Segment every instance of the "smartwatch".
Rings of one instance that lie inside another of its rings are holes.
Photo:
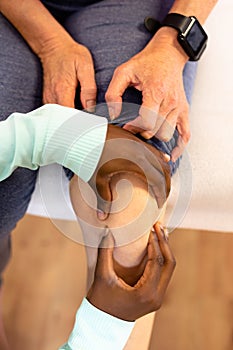
[[[189,61],[198,61],[205,49],[207,44],[208,36],[199,22],[196,17],[192,16],[188,17],[177,13],[169,13],[165,18],[161,24],[161,27],[166,26],[175,28],[178,32],[177,40],[185,52],[189,57]]]
[[[175,28],[178,32],[177,39],[179,43],[185,52],[189,57],[189,61],[198,61],[205,49],[207,43],[208,37],[201,25],[198,21],[196,17],[192,16],[188,17],[181,15],[178,13],[169,13],[165,18],[162,23],[151,17],[145,17],[144,24],[148,31],[154,34],[159,28],[164,27],[170,27]]]

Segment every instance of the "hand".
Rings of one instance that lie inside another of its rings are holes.
[[[148,139],[155,135],[159,139],[163,141],[167,141],[171,139],[173,135],[175,127],[177,127],[180,137],[179,137],[177,146],[173,151],[171,157],[174,162],[181,154],[190,137],[188,117],[188,105],[184,91],[182,74],[185,63],[188,58],[177,42],[177,33],[174,29],[164,27],[159,30],[148,44],[142,51],[120,66],[115,71],[111,82],[106,93],[106,101],[109,106],[109,113],[113,120],[120,115],[121,107],[122,97],[127,87],[132,86],[142,92],[142,105],[139,111],[139,116],[135,119],[123,127],[133,133],[140,132],[143,137]]]
[[[170,159],[168,155],[164,154],[156,149],[152,146],[142,141],[129,132],[124,130],[117,126],[109,125],[105,144],[100,161],[92,177],[89,181],[89,184],[96,193],[98,202],[97,207],[102,211],[98,213],[99,219],[103,220],[107,218],[110,212],[112,196],[111,191],[111,179],[114,174],[123,173],[132,173],[142,178],[142,180],[150,186],[157,200],[158,208],[162,207],[170,191],[170,168],[166,162]]]
[[[137,283],[133,287],[128,285],[120,278],[116,274],[113,267],[113,247],[109,248],[99,248],[98,258],[97,263],[94,282],[88,293],[87,298],[91,304],[103,311],[121,319],[129,321],[133,321],[151,312],[158,310],[161,306],[165,293],[172,276],[176,263],[163,230],[158,222],[154,227],[155,233],[150,234],[148,245],[148,261],[142,276]],[[114,245],[112,241],[113,237],[109,234],[101,241],[101,247],[105,246]]]
[[[51,44],[51,46],[43,51],[40,55],[41,63],[42,61],[44,75],[43,98],[43,103],[55,103],[70,107],[74,107],[75,96],[78,83],[81,87],[81,92],[80,97],[83,108],[87,109],[88,111],[93,112],[96,101],[96,96],[97,90],[93,62],[90,52],[86,47],[77,43],[72,38],[68,38],[61,43]]]

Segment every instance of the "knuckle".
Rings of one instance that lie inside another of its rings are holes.
[[[126,74],[127,71],[128,73],[128,64],[124,63],[124,64],[119,65],[121,66],[116,67],[114,71],[114,75],[119,76],[117,75]]]
[[[178,103],[177,96],[173,95],[172,96],[171,95],[169,99],[169,103],[168,103],[170,108],[174,108],[177,104]]]
[[[114,71],[113,76],[118,76],[124,72],[124,68],[123,65],[119,65],[121,66],[116,67]]]
[[[164,258],[161,254],[158,254],[156,258],[156,261],[159,266],[162,267],[164,266],[164,261],[165,263]]]
[[[172,256],[168,259],[167,264],[173,269],[175,269],[176,265],[176,260],[174,256]]]
[[[92,72],[90,73],[94,74],[94,69],[92,61],[87,61],[89,62],[85,62],[85,64],[82,69],[83,73],[83,74],[87,74],[87,72]],[[81,70],[80,73],[81,75]]]
[[[92,57],[90,52],[88,48],[86,46],[79,44],[79,48],[78,52],[80,57],[84,57],[82,58],[86,60],[88,59],[92,61]]]
[[[105,97],[106,101],[114,101],[115,100],[115,96],[112,92],[108,90],[105,94]]]
[[[155,92],[157,97],[162,98],[164,96],[166,91],[165,86],[163,83],[158,83],[156,86]]]

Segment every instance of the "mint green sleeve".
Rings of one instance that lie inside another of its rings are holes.
[[[58,163],[70,169],[86,182],[90,179],[95,170],[101,156],[106,136],[107,128],[107,122],[106,118],[100,117],[81,111],[75,109],[52,104],[48,104],[27,114],[13,113],[7,120],[0,122],[0,181],[5,179],[18,167],[25,167],[34,170],[40,166],[54,163]]]
[[[77,312],[74,328],[66,344],[62,346],[59,350],[88,350],[92,349],[99,350],[123,350],[136,322],[130,322],[119,319],[100,310],[95,307],[84,298]]]

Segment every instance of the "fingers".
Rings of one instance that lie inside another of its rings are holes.
[[[174,270],[176,265],[176,262],[172,252],[168,243],[168,239],[166,238],[164,230],[160,223],[156,223],[154,226],[155,231],[158,238],[158,242],[159,244],[160,250],[164,259],[163,269],[161,274],[159,283],[157,288],[158,294],[159,294],[161,298],[164,294],[171,279]]]
[[[129,85],[130,85],[131,81],[130,77],[129,77],[128,73],[124,67],[124,65],[121,65],[115,70],[111,81],[105,95],[105,98],[108,105],[109,113],[110,118],[113,120],[119,116],[121,111],[122,105],[122,96]]]
[[[166,201],[167,197],[166,184],[164,180],[164,184],[161,186],[158,185],[152,186],[153,193],[156,199],[158,207],[160,210],[163,207]]]
[[[156,199],[157,200],[158,208],[161,208],[164,204],[167,198],[167,186],[166,179],[163,168],[162,169],[161,165],[158,160],[153,153],[152,155],[146,153],[145,156],[149,157],[148,158],[144,157],[142,165],[140,162],[138,165],[142,170],[148,184],[151,188]],[[164,158],[167,160],[171,157],[164,155]]]
[[[155,131],[160,127],[160,124],[162,124],[163,120],[158,119],[158,114],[159,104],[153,97],[153,93],[149,88],[142,91],[142,97],[143,99],[142,104],[139,111],[139,116],[132,121],[128,123],[124,126],[124,129],[129,131],[135,134],[140,132],[142,136],[146,138],[150,138],[154,135]],[[157,129],[155,130],[155,126]]]
[[[65,106],[74,107],[76,90],[79,83],[81,87],[80,99],[84,108],[94,113],[94,107],[96,103],[96,97],[97,89],[95,79],[94,66],[91,54],[86,47],[75,42],[69,37],[60,47],[60,45],[51,53],[47,53],[41,58],[44,76],[43,99],[44,103],[57,103]]]
[[[175,110],[171,110],[169,114],[165,117],[167,118],[163,118],[163,122],[158,130],[155,134],[156,138],[157,138],[162,141],[167,142],[172,138],[174,133],[177,121],[178,113],[177,109],[173,109]]]
[[[95,277],[108,279],[113,277],[115,274],[113,264],[113,252],[115,243],[114,238],[110,230],[106,228],[106,235],[102,238],[98,251],[97,261],[95,273]]]
[[[145,172],[147,181],[151,188],[156,199],[158,206],[159,210],[163,206],[167,198],[167,192],[166,179],[163,172],[157,167],[156,168],[150,163],[146,160],[145,160],[144,164],[143,169]]]
[[[188,118],[188,114],[184,113],[180,118],[180,119],[177,124],[177,128],[179,135],[176,146],[173,150],[171,154],[171,160],[174,162],[180,157],[184,150],[186,146],[190,139],[190,128]]]
[[[149,238],[147,250],[148,260],[142,277],[139,281],[136,286],[140,285],[143,281],[143,285],[148,285],[151,287],[155,287],[160,279],[162,269],[164,261],[164,260],[158,241],[158,239],[155,233],[151,232]]]
[[[97,208],[97,215],[100,220],[106,220],[108,217],[111,209],[112,199],[112,193],[110,184],[110,180],[103,177],[104,178],[100,178],[97,182]]]
[[[83,107],[90,112],[94,113],[95,111],[97,88],[96,84],[95,77],[94,67],[92,62],[90,62],[90,63],[84,66],[78,77],[81,88],[80,99]]]
[[[143,124],[144,126],[144,121],[141,115],[140,115],[133,120],[127,123],[123,126],[123,130],[124,129],[134,134],[141,133],[144,138],[143,134],[145,131]]]

